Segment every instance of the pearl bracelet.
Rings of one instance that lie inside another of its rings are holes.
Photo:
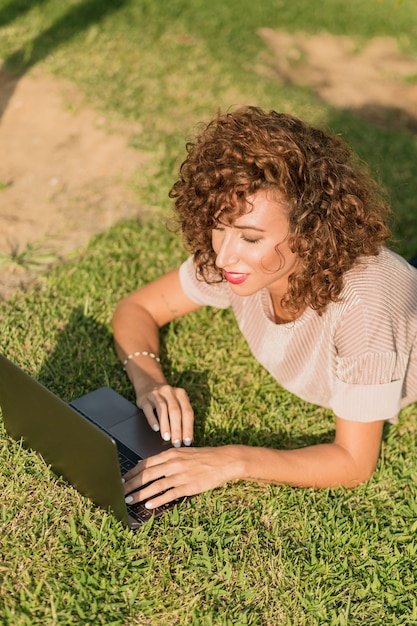
[[[148,356],[153,359],[157,362],[160,363],[160,358],[156,356],[153,352],[143,351],[142,352],[138,351],[131,354],[129,354],[123,362],[123,369],[125,372],[126,366],[130,360],[137,356]]]

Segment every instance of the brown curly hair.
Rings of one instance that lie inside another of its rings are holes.
[[[288,212],[290,249],[298,255],[297,269],[289,277],[288,290],[281,303],[287,311],[299,312],[310,306],[321,313],[331,301],[337,301],[343,286],[343,276],[361,256],[377,255],[381,247],[391,234],[386,224],[390,209],[381,196],[373,179],[348,146],[339,138],[312,127],[293,116],[250,106],[218,116],[207,125],[193,142],[187,143],[188,156],[180,167],[179,177],[168,194],[175,199],[176,214],[186,242],[194,256],[198,275],[208,283],[222,280],[221,272],[216,266],[210,235],[220,213],[230,223],[248,210],[246,199],[260,189],[271,189],[284,199]]]

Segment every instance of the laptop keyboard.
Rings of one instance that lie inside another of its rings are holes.
[[[140,522],[144,522],[148,520],[153,516],[158,517],[168,510],[173,508],[173,507],[179,500],[174,501],[148,511],[143,502],[132,504],[126,504],[129,513],[133,518]],[[122,475],[123,475],[137,464],[131,460],[119,450],[118,454]]]
[[[147,522],[152,516],[159,517],[166,511],[171,509],[182,500],[176,498],[176,500],[151,510],[147,509],[142,502],[131,504],[126,504],[127,510],[132,517],[139,522]],[[123,452],[124,450],[128,451],[129,449],[122,443],[116,439],[115,440],[117,447],[120,467],[122,476],[136,465],[139,457],[134,461]],[[93,420],[79,408],[75,404],[69,403],[71,407],[109,436],[107,431]]]

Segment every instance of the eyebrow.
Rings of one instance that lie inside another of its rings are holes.
[[[234,225],[234,228],[241,230],[252,230],[264,233],[266,232],[265,230],[257,227],[248,225],[246,226],[244,225],[240,226]]]
[[[253,225],[235,225],[231,224],[232,227],[241,230],[252,230],[263,233],[268,232],[264,229],[262,229]],[[220,220],[217,221],[218,224],[228,225],[226,224]]]

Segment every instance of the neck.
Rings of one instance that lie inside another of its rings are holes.
[[[278,296],[271,293],[271,297],[274,313],[274,320],[276,324],[281,324],[290,322],[295,320],[301,315],[303,311],[295,313],[290,312],[282,308],[281,303],[282,296]]]

